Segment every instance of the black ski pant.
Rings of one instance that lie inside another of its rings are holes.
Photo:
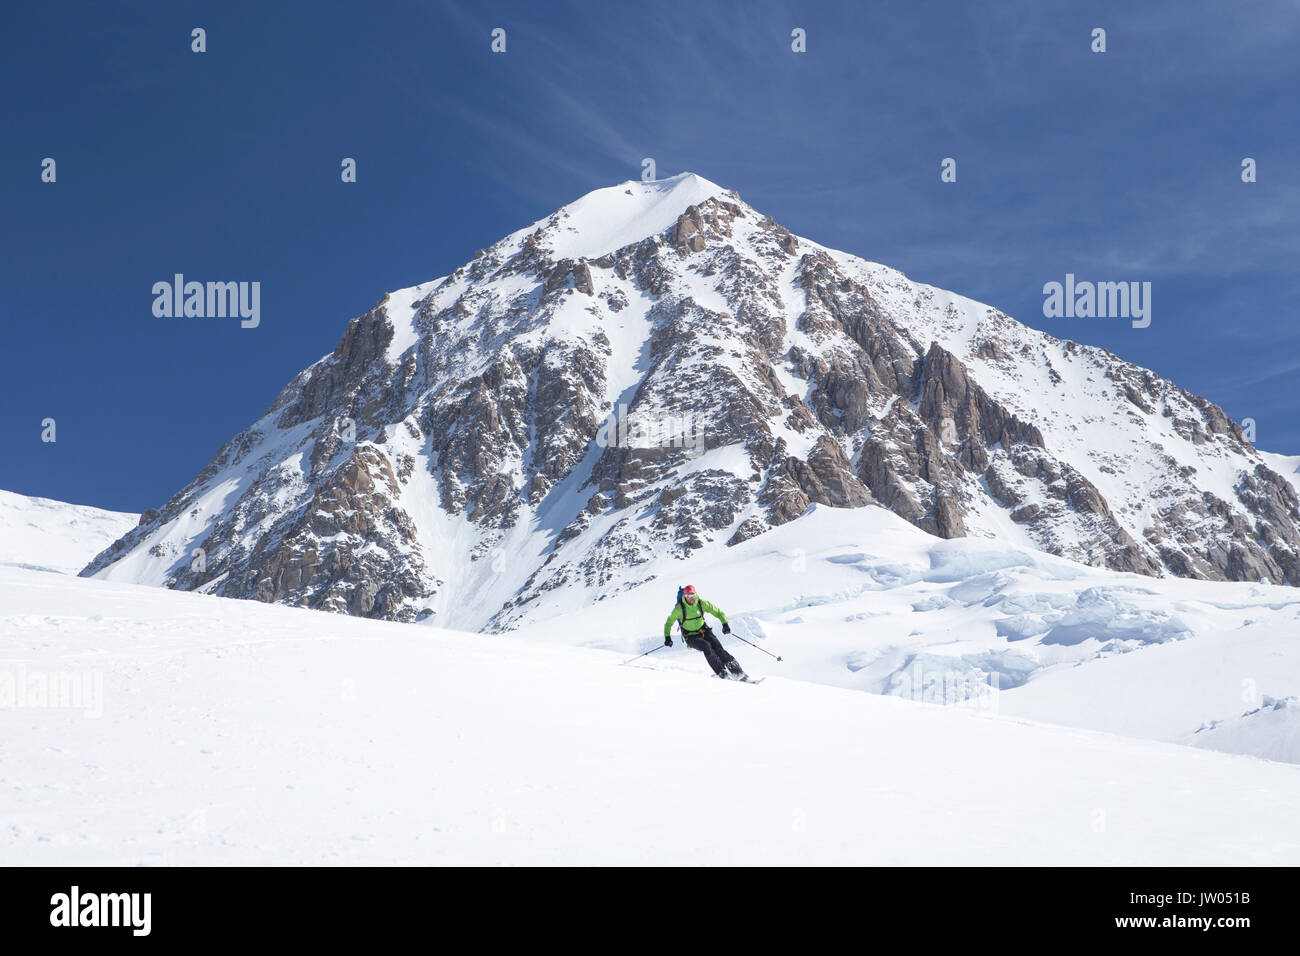
[[[716,636],[708,625],[703,625],[699,631],[685,636],[685,642],[688,647],[703,652],[709,665],[717,675],[722,675],[733,665],[738,666],[734,658],[721,644]]]

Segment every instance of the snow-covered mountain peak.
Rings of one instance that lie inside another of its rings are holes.
[[[508,238],[507,243],[538,233],[544,246],[554,259],[595,259],[664,232],[690,207],[728,191],[693,173],[686,172],[666,179],[647,181],[632,180],[592,191]]]
[[[503,629],[528,620],[558,589],[574,589],[590,604],[648,579],[655,564],[720,551],[804,516],[812,504],[841,509],[879,505],[940,538],[990,537],[1094,565],[1151,575],[1300,584],[1300,496],[1216,405],[1115,356],[1028,328],[993,308],[796,236],[721,187],[692,174],[598,189],[481,251],[445,277],[393,293],[350,323],[336,349],[290,381],[263,418],[227,444],[189,486],[93,562],[84,573],[402,620],[433,620],[450,627]]]

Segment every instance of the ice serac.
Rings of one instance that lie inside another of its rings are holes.
[[[650,560],[726,548],[798,519],[814,504],[846,509],[881,505],[935,536],[998,538],[1090,564],[1139,573],[1300,585],[1300,503],[1296,488],[1217,406],[1113,355],[1028,328],[996,310],[796,236],[713,182],[685,175],[600,189],[488,247],[442,279],[391,293],[348,325],[337,348],[294,378],[259,421],[229,441],[190,484],[91,562],[82,573],[395,620],[426,620],[461,628],[507,629],[528,618],[540,595],[580,587],[584,603],[599,600],[645,579]]]

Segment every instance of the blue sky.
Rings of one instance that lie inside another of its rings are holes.
[[[6,6],[0,38],[0,318],[0,488],[129,511],[160,505],[204,466],[224,441],[256,419],[295,373],[334,348],[346,323],[385,293],[448,273],[482,247],[592,189],[639,176],[643,157],[654,157],[661,177],[689,169],[725,186],[800,235],[901,269],[913,278],[974,297],[1055,335],[1105,347],[1221,404],[1234,419],[1254,418],[1260,448],[1300,454],[1295,382],[1300,378],[1300,123],[1300,5],[1293,2],[905,2],[841,3],[599,2],[58,4]],[[151,286],[179,271],[191,279],[261,281],[261,326],[242,330],[236,321],[155,319]],[[1134,330],[1124,319],[1044,319],[1042,286],[1070,272],[1083,279],[1152,281],[1152,327]],[[357,158],[358,182],[340,183],[341,158]],[[957,183],[939,181],[942,158],[957,159]],[[191,28],[207,30],[207,53],[190,52]],[[1107,29],[1107,53],[1090,52],[1092,28]],[[1255,158],[1259,182],[1241,183],[1240,161]],[[489,51],[492,28],[507,30],[507,53]],[[790,52],[792,28],[807,30],[807,53]],[[40,182],[43,158],[57,160],[57,183]],[[40,441],[44,418],[56,419],[57,442]]]

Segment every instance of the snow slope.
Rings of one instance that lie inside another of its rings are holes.
[[[620,666],[618,655],[513,636],[478,636],[131,585],[0,568],[0,691],[63,674],[86,674],[102,682],[95,709],[22,706],[0,710],[1,861],[19,865],[174,864],[1257,864],[1300,864],[1300,773],[1285,765],[774,678],[755,688],[689,673]]]
[[[1186,740],[1192,745],[1230,753],[1247,753],[1273,760],[1300,764],[1300,699],[1294,696],[1282,699],[1264,696],[1259,706],[1231,720],[1209,722]]]
[[[1281,723],[1295,730],[1299,708],[1282,711],[1267,719],[1240,720],[1269,699],[1300,695],[1300,591],[1283,586],[1152,578],[1094,568],[1011,544],[984,539],[937,540],[881,508],[843,510],[814,507],[802,518],[730,549],[727,556],[651,562],[645,570],[656,580],[585,608],[582,589],[556,589],[531,604],[526,634],[551,641],[618,650],[629,655],[655,646],[679,584],[692,583],[728,614],[736,635],[785,658],[781,663],[733,638],[727,641],[748,670],[858,690],[1020,716],[1072,726],[1300,762],[1300,745],[1276,743]],[[646,659],[656,668],[701,671],[702,659],[679,645]],[[1217,722],[1234,724],[1235,731],[1196,732]]]
[[[116,512],[0,491],[0,565],[16,565],[75,575],[88,562],[138,523],[139,515]]]

